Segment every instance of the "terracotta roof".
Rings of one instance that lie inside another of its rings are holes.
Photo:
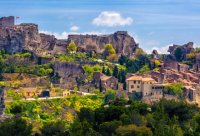
[[[177,63],[182,66],[185,66],[190,67],[188,65],[180,63]]]
[[[101,79],[103,81],[105,81],[111,78],[111,76],[102,76]]]
[[[142,81],[146,82],[149,81],[156,81],[152,78],[142,78]]]
[[[142,77],[140,76],[133,76],[129,77],[127,80],[126,78],[127,81],[136,80],[142,80]]]

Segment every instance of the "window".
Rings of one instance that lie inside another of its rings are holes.
[[[140,81],[138,81],[138,84],[140,84]]]
[[[151,88],[154,89],[154,87]]]
[[[137,88],[140,88],[140,86],[137,86]]]
[[[134,84],[136,84],[136,81],[134,79]]]
[[[131,88],[134,88],[134,85],[131,85]]]

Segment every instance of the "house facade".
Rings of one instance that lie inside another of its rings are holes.
[[[149,96],[156,96],[161,97],[163,96],[163,92],[164,86],[163,84],[159,84],[152,78],[148,77],[136,76],[134,75],[130,77],[126,80],[127,86],[127,92],[130,93],[138,93],[142,95],[142,97]]]

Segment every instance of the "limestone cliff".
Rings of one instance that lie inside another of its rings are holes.
[[[138,46],[135,41],[133,37],[132,37],[125,31],[118,31],[113,34],[107,35],[69,35],[68,38],[68,44],[70,41],[74,41],[78,47],[84,49],[85,51],[89,51],[92,50],[98,53],[102,53],[104,50],[104,45],[109,43],[112,44],[118,54],[129,55],[131,55],[135,50]]]
[[[27,50],[32,52],[40,56],[50,56],[56,53],[62,53],[66,52],[66,48],[70,41],[74,41],[77,45],[79,50],[80,49],[83,51],[94,51],[98,53],[102,53],[104,49],[104,45],[108,43],[111,43],[116,50],[117,54],[131,55],[138,46],[135,41],[128,33],[123,31],[117,32],[113,34],[107,35],[69,35],[68,39],[64,40],[60,40],[56,39],[53,35],[48,35],[39,33],[38,30],[38,26],[35,24],[28,23],[24,23],[10,28],[0,28],[0,49],[4,49],[8,52],[11,53],[20,52],[23,50]]]
[[[22,50],[26,50],[31,51],[38,55],[49,55],[55,53],[54,49],[55,49],[59,48],[58,52],[66,52],[66,47],[67,45],[66,42],[65,42],[64,46],[63,43],[58,40],[53,36],[52,35],[40,34],[38,31],[38,26],[35,24],[28,23],[24,23],[16,26],[14,28],[0,29],[0,49],[4,49],[8,52],[10,53],[21,52]],[[61,48],[58,47],[61,46]]]

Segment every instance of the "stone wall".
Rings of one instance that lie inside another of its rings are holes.
[[[0,18],[0,28],[6,29],[7,28],[13,27],[14,25],[14,16],[10,16],[8,17],[4,17]]]

